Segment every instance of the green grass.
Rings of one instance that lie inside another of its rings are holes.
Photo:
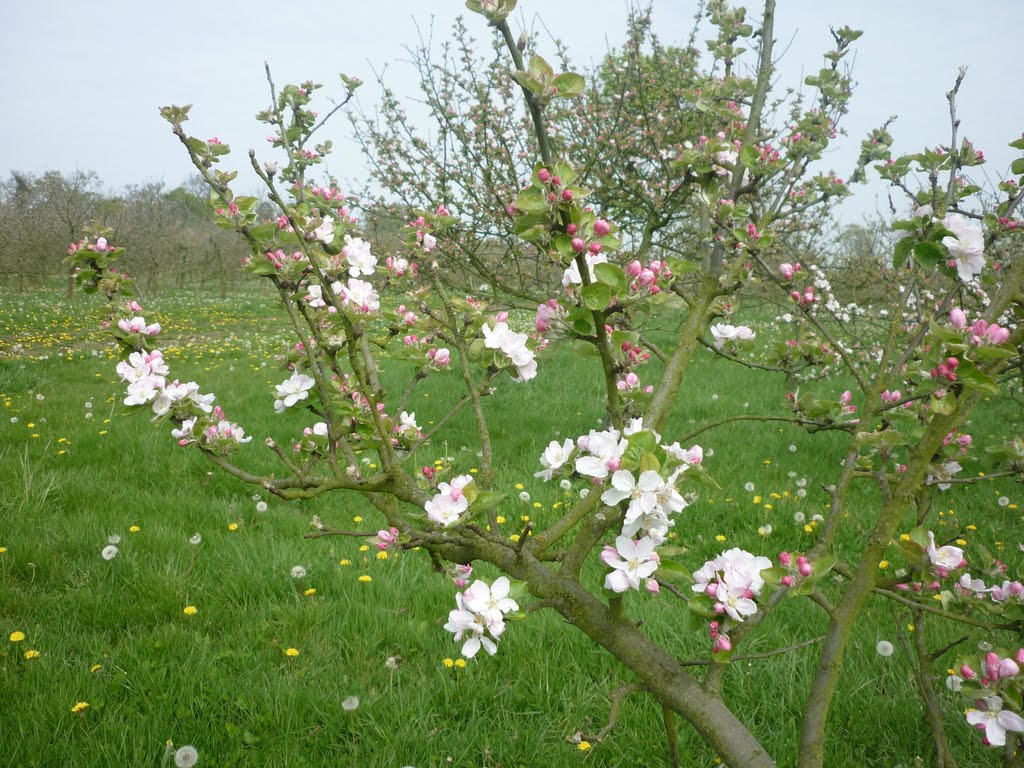
[[[542,612],[509,626],[496,657],[472,660],[465,669],[443,665],[459,651],[442,625],[454,603],[451,582],[432,571],[425,553],[410,552],[379,560],[356,539],[303,539],[314,513],[332,527],[376,529],[383,522],[363,500],[338,494],[292,505],[268,497],[269,511],[258,513],[251,488],[217,471],[197,451],[177,448],[167,426],[124,415],[111,349],[94,330],[99,303],[80,299],[70,306],[52,303],[52,296],[0,294],[0,557],[0,764],[14,766],[156,766],[169,764],[164,743],[196,745],[202,766],[633,766],[664,766],[665,740],[658,707],[642,697],[625,700],[618,726],[606,740],[583,753],[567,740],[577,731],[596,732],[607,720],[607,694],[630,676],[606,653],[554,615]],[[708,432],[697,440],[714,451],[705,464],[723,489],[702,494],[677,522],[675,543],[689,550],[679,559],[694,568],[727,546],[768,554],[806,549],[814,538],[793,517],[820,511],[841,456],[842,440],[749,421]],[[238,462],[256,471],[274,471],[274,457],[259,443],[268,434],[286,446],[306,423],[301,414],[273,415],[271,387],[285,377],[271,359],[288,337],[265,332],[280,317],[267,296],[253,293],[222,300],[197,295],[157,301],[168,361],[176,377],[197,379],[254,438]],[[931,765],[933,749],[898,636],[906,633],[907,616],[877,601],[861,621],[846,661],[830,729],[829,766]],[[492,416],[499,489],[512,492],[501,512],[512,535],[528,514],[541,525],[555,518],[567,493],[533,479],[543,447],[557,435],[572,438],[598,424],[601,386],[591,362],[566,351],[542,363],[538,380],[526,386],[504,382],[485,403]],[[726,675],[726,697],[784,766],[793,766],[799,716],[817,655],[813,646],[778,658],[735,664]],[[676,406],[667,439],[737,410],[781,414],[783,382],[701,355]],[[1020,510],[995,505],[1000,494],[1024,503],[1018,488],[996,482],[943,494],[933,526],[947,539],[956,531],[1004,556],[1014,570],[1019,563]],[[628,596],[629,611],[645,617],[645,629],[684,659],[708,654],[703,632],[685,633],[672,597]],[[793,599],[779,608],[742,650],[753,652],[816,637],[824,626],[819,608]],[[477,460],[468,413],[453,421],[446,440],[415,456],[416,466],[449,456],[455,471],[469,471]],[[964,766],[996,766],[1000,760],[964,724],[958,701],[944,693],[949,733]],[[458,390],[457,376],[430,378],[411,400],[421,425],[440,417]],[[853,547],[873,522],[878,500],[864,489],[851,496],[841,547]],[[1003,433],[1015,406],[992,401],[974,419],[974,435]],[[684,766],[713,766],[715,757],[684,724],[679,731]],[[960,632],[930,621],[929,640],[936,647]],[[121,536],[119,556],[106,563],[99,553],[112,533]],[[885,662],[874,650],[881,638],[897,643],[897,652]],[[601,569],[591,562],[587,584],[600,584]],[[357,711],[342,711],[343,698],[359,696]],[[308,570],[301,582],[289,574],[298,563]],[[6,641],[15,629],[27,635],[20,645]],[[518,482],[533,496],[529,502],[518,501]],[[79,700],[91,705],[82,715],[70,713]],[[774,531],[764,538],[756,530],[768,522]],[[41,658],[25,661],[26,649],[39,650]],[[805,477],[807,497],[796,496]]]

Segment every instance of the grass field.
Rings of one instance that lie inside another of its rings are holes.
[[[70,306],[43,292],[0,297],[0,766],[156,766],[173,764],[165,744],[196,746],[202,766],[596,766],[660,766],[666,763],[660,708],[640,696],[625,700],[617,729],[585,752],[569,741],[576,731],[596,732],[607,719],[607,693],[630,677],[611,657],[553,614],[542,612],[509,626],[497,656],[453,665],[459,648],[441,627],[454,604],[452,583],[431,570],[424,552],[378,558],[357,539],[303,539],[316,513],[331,527],[377,529],[382,522],[363,500],[340,495],[287,505],[219,472],[196,451],[177,448],[168,427],[124,415],[112,346],[94,329],[100,302],[80,297]],[[708,470],[722,486],[686,510],[675,528],[676,543],[689,551],[679,559],[694,569],[726,547],[737,546],[768,555],[807,548],[814,537],[794,515],[809,519],[826,504],[820,483],[831,481],[841,456],[836,437],[747,422],[702,434]],[[252,293],[221,300],[200,295],[156,300],[146,317],[163,323],[162,347],[175,377],[198,380],[254,438],[237,461],[257,471],[272,471],[273,458],[260,442],[268,434],[286,445],[307,423],[299,413],[274,416],[271,387],[285,378],[271,357],[288,339],[265,329],[281,326],[268,297]],[[934,754],[900,638],[909,636],[908,615],[878,601],[863,619],[848,657],[830,727],[828,766],[931,766]],[[585,434],[600,418],[600,385],[591,362],[564,350],[528,385],[503,384],[486,403],[493,419],[499,487],[512,493],[500,511],[511,535],[528,515],[543,525],[568,500],[558,486],[533,480],[541,451],[550,439]],[[793,765],[799,717],[817,653],[814,645],[777,658],[734,664],[726,677],[727,698],[784,766]],[[670,441],[707,420],[742,411],[782,414],[783,381],[706,357],[695,364],[666,436]],[[942,494],[933,525],[947,539],[955,531],[1019,566],[1023,493],[1014,485],[997,481]],[[707,656],[704,632],[684,633],[671,595],[629,595],[627,611],[645,617],[647,630],[686,659]],[[750,653],[817,637],[825,624],[818,608],[804,601],[787,601],[741,649]],[[417,466],[441,461],[462,473],[475,467],[471,423],[459,417],[443,442],[414,457]],[[963,766],[996,766],[1001,760],[965,726],[958,701],[945,692],[948,732]],[[413,399],[420,425],[440,417],[459,383],[452,377],[431,377]],[[851,498],[843,547],[849,548],[872,522],[878,501],[866,490]],[[974,435],[1005,430],[1016,405],[991,402],[975,417]],[[715,757],[684,724],[679,736],[685,766],[715,766]],[[961,633],[931,621],[929,641],[934,647]],[[118,556],[106,562],[100,551],[118,535]],[[875,653],[879,639],[897,646],[888,660]],[[596,585],[603,575],[594,558],[587,576]],[[307,569],[302,580],[290,575],[296,564]],[[519,483],[532,497],[521,502]],[[358,708],[342,708],[354,695]]]

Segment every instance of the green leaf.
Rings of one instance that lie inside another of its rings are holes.
[[[517,71],[513,73],[513,77],[522,87],[538,96],[544,95],[544,86],[540,81],[526,72]]]
[[[837,558],[829,556],[819,558],[812,563],[812,571],[809,579],[816,581],[829,573],[837,563]]]
[[[575,73],[564,73],[554,78],[553,83],[558,91],[559,96],[565,98],[572,98],[578,96],[583,90],[585,85],[585,81],[583,77]]]
[[[994,380],[968,361],[963,361],[956,370],[957,378],[967,387],[981,390],[990,394],[998,394],[998,386]]]
[[[1018,158],[1012,162],[1011,167],[1011,172],[1015,175],[1020,175],[1024,174],[1024,158]]]
[[[607,308],[611,300],[612,296],[611,288],[606,284],[601,282],[596,282],[583,287],[581,293],[585,306],[592,311],[599,311]]]
[[[686,260],[675,258],[669,258],[667,261],[671,273],[675,276],[680,276],[689,273],[702,270],[701,264],[693,261]]]
[[[505,492],[489,491],[480,491],[476,494],[476,498],[470,502],[473,506],[475,511],[487,511],[498,506],[509,494]],[[464,490],[474,487],[476,483],[469,483]],[[467,499],[469,498],[467,493]]]
[[[542,83],[550,81],[554,78],[554,70],[546,61],[543,57],[535,54],[531,58],[528,69],[528,74]]]
[[[927,241],[915,243],[913,247],[913,253],[915,261],[923,267],[928,269],[933,268],[938,264],[946,259],[946,255],[943,249],[935,243]]]
[[[687,568],[675,561],[666,559],[662,559],[656,572],[655,578],[670,581],[682,581],[688,583],[693,583],[692,575]]]
[[[931,410],[935,413],[943,415],[950,415],[956,410],[956,398],[948,393],[940,399],[931,401]]]
[[[905,237],[897,242],[894,250],[893,261],[893,265],[895,269],[899,269],[906,263],[911,251],[914,247],[915,241],[909,237]]]
[[[608,263],[601,263],[594,266],[594,273],[598,281],[607,285],[616,292],[625,291],[627,287],[627,280],[624,272],[619,266]]]

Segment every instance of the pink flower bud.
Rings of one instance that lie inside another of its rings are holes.
[[[779,555],[779,560],[781,565],[785,567],[789,567],[792,562],[792,558],[790,554],[786,551],[782,551]]]
[[[605,220],[601,219],[597,219],[593,225],[594,234],[601,238],[610,232],[610,224]]]
[[[501,311],[496,314],[495,318],[498,323],[503,323],[507,322],[508,318],[508,311]]]
[[[570,189],[565,189],[562,193],[561,197],[563,201],[568,202],[572,201],[573,197],[573,193]]]
[[[550,171],[546,168],[541,168],[538,172],[538,178],[541,182],[546,183],[551,180],[551,175]]]
[[[645,584],[646,588],[650,593],[655,594],[660,594],[660,585],[656,580],[652,579],[648,579]]]
[[[852,401],[852,393],[848,390],[843,392],[840,396],[839,401],[843,406],[849,405]]]
[[[567,234],[571,235],[575,235],[578,230],[577,224],[569,223],[566,228]]]
[[[603,246],[600,242],[591,242],[588,249],[591,253],[596,254],[602,250]]]
[[[999,671],[999,664],[1000,660],[997,654],[993,652],[988,652],[985,656],[984,663],[986,674],[989,678],[998,679]]]
[[[1020,648],[1017,652],[1014,657],[1018,664],[1024,664],[1024,648]]]
[[[971,680],[976,679],[977,675],[976,674],[971,667],[966,664],[963,664],[960,669],[960,674],[964,679]]]
[[[780,581],[783,586],[790,587],[796,582],[793,577],[789,575],[783,577]]]
[[[812,572],[812,569],[810,564],[804,556],[800,556],[797,560],[797,569],[801,576],[806,577],[810,576]]]
[[[653,272],[648,269],[643,269],[638,278],[638,283],[643,287],[648,287],[655,283],[658,277]]]
[[[725,635],[720,635],[716,641],[716,648],[721,651],[726,652],[730,651],[732,647],[730,639]]]
[[[627,265],[626,272],[627,275],[632,278],[636,278],[642,273],[643,269],[642,264],[638,260],[634,260]]]
[[[1020,668],[1016,662],[1013,659],[1007,658],[1000,661],[998,670],[999,676],[1002,679],[1013,677],[1020,673]]]
[[[576,237],[572,239],[571,244],[572,250],[577,252],[581,252],[585,250],[586,246],[585,241],[581,238]]]
[[[607,464],[609,471],[614,472],[618,471],[620,469],[621,463],[620,459],[614,458],[607,462]]]

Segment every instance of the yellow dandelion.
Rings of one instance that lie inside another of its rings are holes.
[[[518,542],[520,539],[520,535],[518,534],[513,534],[509,537],[512,542]]]
[[[191,617],[198,613],[197,607],[193,605],[189,605],[184,607],[183,611],[184,615]]]
[[[891,563],[887,560],[881,560],[879,563],[878,567],[881,569],[885,569],[889,568],[890,564]]]
[[[292,658],[296,657],[300,654],[299,650],[293,647],[289,647],[284,652],[287,657]]]
[[[809,534],[814,532],[814,526],[810,524],[805,524],[804,527],[804,531]]]
[[[0,554],[3,554],[7,552],[7,548],[5,547],[0,547]]]
[[[95,664],[90,667],[90,673],[95,673],[101,670],[103,665],[99,664]]]
[[[503,516],[500,516],[500,515],[496,517],[496,522],[499,524],[503,524],[506,522],[506,518]]]
[[[238,523],[230,523],[228,526],[228,531],[233,532],[237,531],[239,527]]]
[[[466,668],[467,664],[466,660],[462,658],[458,658],[454,663],[455,667],[459,669],[463,669]]]
[[[39,651],[35,649],[30,649],[25,651],[23,655],[25,660],[31,660],[38,659],[41,655]]]
[[[759,495],[755,495],[753,498],[753,503],[756,504],[760,504],[762,501],[762,497]]]
[[[359,547],[359,551],[361,552],[365,552],[369,550],[369,546],[364,544]]]
[[[88,702],[80,701],[75,704],[71,709],[72,714],[79,714],[85,710],[90,706]]]
[[[715,536],[715,540],[720,543],[725,542],[727,538],[725,535],[720,534]]]
[[[910,535],[906,533],[900,534],[899,540],[903,541],[910,541],[911,539]]]
[[[543,505],[539,502],[533,502],[532,507],[536,509],[541,509]]]
[[[339,561],[339,565],[342,566],[349,566],[351,565],[351,561],[347,559],[343,559]]]
[[[906,628],[908,632],[914,632],[916,628],[915,629],[915,625],[911,623],[912,624],[908,624]]]
[[[363,518],[360,516],[354,516],[353,518],[353,522],[358,523],[359,523],[363,522]]]
[[[961,538],[956,540],[956,544],[961,547],[966,546],[968,542],[965,540]]]
[[[583,739],[577,746],[580,751],[586,751],[590,750],[592,745],[587,741]]]
[[[18,643],[23,641],[26,637],[24,633],[20,630],[16,630],[10,634],[9,638],[10,642],[14,643]]]
[[[476,474],[478,473],[478,469],[474,467],[469,469],[470,474]]]
[[[521,483],[516,483],[514,487],[516,490],[520,491],[524,490],[524,485]]]
[[[386,551],[379,551],[376,555],[376,559],[381,560],[387,560],[389,557],[389,553]]]
[[[443,659],[442,663],[445,667],[451,669],[454,665],[454,661],[450,658],[447,658]]]
[[[367,583],[372,582],[372,577],[366,574],[363,574],[358,577],[359,582]]]
[[[141,530],[140,526],[136,525],[132,525],[128,529],[130,533],[136,533],[140,531]]]
[[[317,590],[314,588],[310,588],[304,591],[304,595],[308,597],[311,597],[315,595]]]

